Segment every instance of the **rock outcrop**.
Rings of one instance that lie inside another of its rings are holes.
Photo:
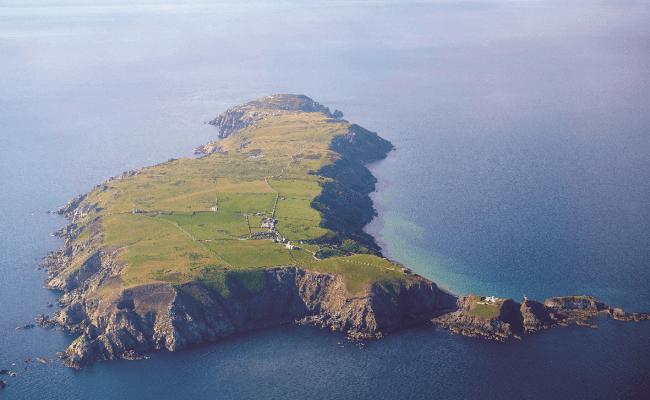
[[[321,112],[335,119],[338,118],[339,114],[332,114],[328,108],[303,95],[274,94],[270,96],[233,107],[217,117],[207,122],[209,124],[215,125],[219,127],[218,138],[225,138],[237,131],[248,127],[268,116],[278,115],[282,111],[286,111]],[[202,150],[197,149],[198,153],[209,154]],[[269,110],[271,111],[264,111],[260,109]]]
[[[551,328],[556,325],[558,321],[553,311],[543,304],[534,300],[526,299],[521,304],[519,311],[520,311],[521,315],[520,319],[522,323],[524,332],[533,332],[538,330]]]
[[[203,145],[198,146],[194,151],[194,154],[200,154],[207,155],[215,153],[219,153],[222,151],[222,147],[220,146],[218,141],[211,141]]]
[[[498,305],[494,305],[496,311],[494,316],[490,317],[483,317],[472,312],[476,307],[480,299],[480,296],[465,296],[457,299],[457,310],[453,312],[443,315],[433,320],[444,328],[448,328],[454,332],[468,336],[483,336],[491,339],[502,340],[512,335],[516,332],[520,330],[520,321],[517,320],[518,304],[512,300],[508,299]],[[499,307],[498,311],[495,307]]]

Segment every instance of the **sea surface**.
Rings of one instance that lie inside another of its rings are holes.
[[[650,312],[650,11],[646,1],[374,1],[107,1],[4,0],[0,6],[0,365],[18,375],[0,377],[8,383],[0,398],[97,399],[132,398],[259,398],[650,399],[650,323],[626,323],[596,317],[597,330],[573,325],[502,343],[459,336],[429,325],[354,345],[338,332],[291,325],[253,332],[201,347],[175,352],[154,352],[149,360],[101,362],[77,372],[56,362],[25,363],[25,359],[52,358],[75,339],[70,334],[41,328],[15,330],[41,313],[52,314],[61,293],[42,289],[46,273],[38,268],[46,254],[63,244],[51,234],[67,223],[62,217],[48,213],[114,175],[174,158],[191,157],[193,148],[217,137],[215,127],[203,123],[233,106],[272,93],[302,93],[394,143],[396,150],[370,167],[379,181],[373,197],[379,216],[367,227],[386,255],[458,294],[478,293],[517,300],[586,293],[631,312]]]

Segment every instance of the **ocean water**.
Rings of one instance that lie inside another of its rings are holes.
[[[428,325],[377,340],[350,345],[341,333],[291,325],[251,333],[182,352],[154,352],[149,360],[104,362],[78,372],[56,363],[26,363],[24,359],[53,358],[75,338],[61,331],[14,329],[58,308],[46,308],[61,295],[41,288],[46,274],[37,268],[47,252],[62,246],[51,234],[67,222],[48,212],[113,175],[173,158],[191,157],[193,148],[215,138],[215,128],[204,123],[232,106],[275,92],[305,94],[396,144],[387,159],[369,166],[380,182],[373,198],[380,216],[366,228],[377,238],[386,255],[458,294],[477,293],[521,300],[524,295],[538,299],[569,294],[590,294],[629,311],[650,311],[650,129],[650,87],[647,76],[650,23],[646,3],[639,1],[422,1],[398,3],[378,1],[171,2],[117,1],[102,4],[80,1],[8,1],[0,5],[0,347],[0,367],[17,372],[0,392],[3,398],[335,398],[650,398],[650,326],[596,318],[597,329],[574,326],[538,333],[504,343],[461,337]]]

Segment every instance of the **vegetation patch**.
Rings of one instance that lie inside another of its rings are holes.
[[[223,212],[199,212],[191,214],[167,214],[159,215],[158,218],[175,222],[198,240],[223,239],[232,239],[248,237],[249,233],[246,218],[243,213],[221,211]]]
[[[237,270],[229,272],[227,276],[230,284],[230,289],[231,291],[233,286],[238,287],[242,284],[248,293],[249,294],[258,291],[264,288],[266,284],[266,275],[263,269],[244,269],[242,270]]]
[[[226,299],[232,296],[241,297],[246,297],[255,292],[264,288],[266,284],[266,275],[263,269],[256,268],[236,270],[227,270],[219,266],[214,265],[203,268],[199,276],[197,276],[196,281],[210,287]]]
[[[341,249],[349,253],[356,254],[374,254],[374,250],[370,249],[364,244],[354,240],[350,239],[345,239],[341,245]]]
[[[380,282],[384,285],[393,284],[403,284],[414,278],[410,275],[401,272],[401,266],[390,261],[373,255],[353,255],[346,257],[331,258],[324,260],[299,263],[297,267],[323,272],[343,275],[346,279],[346,284],[347,290],[351,293],[356,293],[363,292],[365,286],[376,282]]]
[[[228,298],[230,295],[227,285],[227,277],[228,271],[224,269],[224,265],[210,265],[202,268],[197,277],[196,276],[196,281],[214,289],[217,293],[221,294],[224,298]]]
[[[315,254],[317,258],[321,259],[325,259],[335,257],[342,257],[347,255],[346,252],[338,249],[330,248],[323,248]]]
[[[395,291],[395,282],[385,279],[381,281],[373,283],[372,288],[377,297],[377,301],[379,302],[381,306],[378,310],[382,310],[386,312],[391,311],[398,307],[397,297]]]
[[[218,255],[222,259],[233,267],[238,269],[249,268],[255,268],[279,266],[286,266],[294,264],[290,254],[284,245],[273,242],[269,240],[225,240],[223,241],[214,241],[205,243],[206,247]]]

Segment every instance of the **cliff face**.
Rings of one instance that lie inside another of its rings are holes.
[[[364,245],[370,250],[379,254],[379,249],[372,237],[363,231],[363,227],[369,223],[377,215],[369,196],[375,189],[376,179],[364,165],[385,158],[387,153],[393,149],[393,145],[388,141],[379,137],[376,133],[367,130],[357,125],[351,125],[348,134],[336,136],[330,145],[330,149],[343,156],[333,164],[325,166],[319,170],[316,174],[333,179],[322,185],[322,193],[314,199],[311,206],[322,213],[324,220],[321,227],[341,233],[341,237],[349,238]]]
[[[345,332],[354,337],[371,337],[427,321],[453,305],[453,297],[441,291],[431,282],[423,278],[417,278],[411,283],[388,289],[377,284],[360,294],[348,294],[343,277],[312,271],[286,267],[265,269],[266,286],[252,293],[235,280],[229,283],[230,296],[226,299],[204,284],[192,283],[176,286],[161,284],[145,285],[123,290],[109,299],[94,299],[90,296],[73,298],[54,318],[61,326],[83,334],[65,352],[65,365],[76,368],[99,359],[132,358],[154,349],[178,350],[191,345],[215,340],[236,333],[291,322],[298,319]]]

